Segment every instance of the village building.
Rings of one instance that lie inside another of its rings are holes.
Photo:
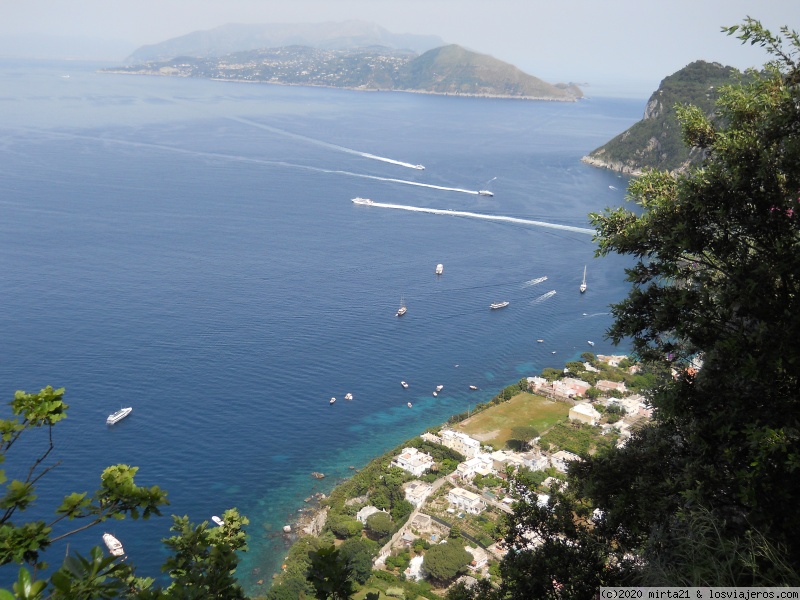
[[[586,423],[593,426],[596,425],[602,416],[590,403],[580,403],[571,407],[568,415],[570,420]]]
[[[558,471],[565,474],[569,463],[576,460],[581,460],[579,456],[573,453],[562,450],[551,455],[550,459],[551,461],[551,465]]]
[[[447,498],[449,502],[458,508],[470,514],[478,514],[486,508],[486,503],[479,495],[461,488],[454,488],[448,492]]]
[[[598,360],[607,364],[613,367],[618,367],[620,363],[624,360],[628,358],[626,355],[599,355],[598,353],[597,358]]]
[[[441,446],[442,442],[441,437],[436,435],[429,432],[426,432],[419,436],[424,441],[432,443],[440,444]]]
[[[477,474],[484,476],[494,473],[492,457],[490,455],[482,453],[459,464],[454,475],[464,480],[471,480]]]
[[[493,452],[490,456],[493,463],[493,468],[495,472],[501,474],[505,473],[507,467],[510,466],[515,470],[517,470],[521,467],[526,466],[524,458],[520,454],[501,450]]]
[[[365,525],[369,517],[379,512],[386,512],[385,510],[381,510],[374,506],[368,505],[359,510],[356,515],[356,519],[360,522]]]
[[[552,393],[557,397],[568,399],[580,396],[582,398],[591,386],[589,383],[575,378],[565,378],[563,379],[554,381],[552,384]]]
[[[518,456],[523,460],[523,465],[532,471],[538,471],[547,469],[550,465],[549,458],[537,447],[527,452],[521,453]]]
[[[461,432],[457,432],[452,430],[443,429],[440,433],[443,445],[458,452],[468,458],[474,458],[480,451],[480,442]]]
[[[474,572],[484,569],[488,563],[488,556],[485,550],[479,547],[466,546],[465,550],[473,556],[473,559],[468,566],[469,569]]]
[[[620,393],[627,393],[627,389],[624,382],[615,382],[607,380],[600,380],[595,384],[597,389],[605,392],[612,391],[616,391]]]
[[[434,465],[434,460],[429,454],[422,452],[415,448],[407,448],[403,449],[402,453],[393,459],[390,465],[398,467],[408,472],[417,477],[421,476]]]
[[[432,491],[432,485],[425,482],[415,480],[407,483],[405,486],[405,499],[414,506],[417,507],[421,505]]]

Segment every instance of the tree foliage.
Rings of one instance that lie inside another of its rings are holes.
[[[797,585],[800,562],[800,514],[796,511],[800,485],[800,243],[800,36],[786,27],[776,37],[749,17],[742,25],[723,30],[747,43],[763,46],[773,58],[761,72],[749,72],[746,83],[721,88],[713,115],[691,106],[676,107],[685,142],[705,158],[701,164],[682,174],[651,170],[629,184],[629,197],[640,206],[635,212],[622,208],[592,215],[601,256],[616,253],[632,256],[637,262],[626,273],[632,286],[627,298],[612,308],[615,321],[608,334],[616,343],[629,338],[647,373],[648,397],[655,410],[654,422],[638,431],[623,449],[608,448],[569,466],[568,487],[552,493],[549,507],[537,506],[527,487],[520,486],[506,541],[511,549],[503,563],[504,591],[509,598],[548,597],[592,598],[599,585]]]
[[[21,564],[12,592],[0,589],[0,598],[24,598],[34,600],[42,598],[112,598],[124,596],[146,600],[162,598],[245,598],[234,576],[238,561],[236,551],[246,551],[244,529],[248,522],[234,509],[225,512],[223,527],[208,529],[207,522],[195,527],[185,518],[174,517],[173,531],[178,534],[163,541],[172,552],[162,569],[169,572],[172,582],[165,590],[153,585],[155,580],[137,576],[133,564],[114,556],[105,556],[99,547],[90,548],[88,557],[72,550],[48,579],[37,580],[35,576],[47,566],[41,557],[52,544],[110,519],[144,519],[161,515],[160,508],[167,504],[166,493],[157,486],[146,487],[137,485],[133,480],[139,468],[126,465],[112,465],[103,470],[97,491],[67,494],[56,508],[53,520],[25,520],[26,511],[35,505],[37,483],[59,465],[49,460],[55,447],[54,426],[67,416],[68,405],[63,400],[65,391],[48,386],[37,393],[17,392],[10,403],[11,418],[0,419],[0,464],[11,463],[14,473],[22,473],[22,479],[7,478],[4,469],[0,471],[0,483],[4,487],[0,508],[0,565]],[[10,462],[16,457],[12,451],[24,436],[26,447],[34,447],[38,441],[41,449],[28,466]]]
[[[438,584],[448,584],[460,574],[466,571],[466,567],[473,559],[472,555],[466,551],[460,541],[456,539],[450,541],[434,545],[425,553],[422,566],[424,571],[432,581]]]

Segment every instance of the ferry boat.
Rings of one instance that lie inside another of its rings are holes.
[[[127,408],[122,408],[108,416],[106,421],[108,425],[115,424],[123,419],[129,415],[132,411],[132,407],[125,407]]]
[[[110,553],[114,556],[123,556],[125,553],[122,545],[119,540],[109,533],[104,533],[102,537],[103,540]]]
[[[358,197],[352,199],[352,202],[357,204],[366,205],[372,205],[373,201],[370,199]]]
[[[348,392],[345,396],[344,399],[347,400],[352,400],[353,398],[353,394]]]
[[[490,309],[498,309],[503,308],[509,305],[511,303],[508,301],[503,301],[505,302],[494,303],[490,304]]]
[[[439,263],[441,264],[437,264],[435,271],[435,274],[438,275],[442,275],[443,273],[443,264]]]

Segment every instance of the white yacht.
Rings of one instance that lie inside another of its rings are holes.
[[[410,402],[408,402],[407,405],[408,408],[412,408],[412,403]]]
[[[211,517],[211,519],[215,524],[219,526],[223,526],[225,521],[218,516],[215,515]]]
[[[490,309],[498,309],[503,308],[509,305],[511,303],[507,301],[503,301],[505,302],[494,303],[490,304]]]
[[[335,397],[331,397],[330,401],[329,399],[329,404],[331,404],[331,405],[335,403],[336,399]]]
[[[591,346],[593,346],[596,344],[592,341],[590,340],[586,342]]]
[[[586,265],[584,269],[583,279],[579,289],[580,289],[581,294],[585,292],[587,288],[586,279]]]
[[[437,385],[436,387],[436,391],[438,392],[442,390],[444,386],[442,385]]]
[[[472,390],[478,390],[478,387],[474,385],[470,385],[469,388]]]
[[[123,419],[129,415],[132,411],[132,407],[125,407],[127,408],[122,408],[108,416],[106,421],[108,425],[115,424]]]
[[[401,317],[399,316],[403,316],[407,312],[407,308],[404,302],[404,300],[401,296],[401,301],[399,309],[397,311],[396,316]]]
[[[413,168],[419,170],[425,170],[425,167],[422,165],[420,164],[416,164],[418,165],[414,165]]]
[[[347,400],[352,400],[353,398],[353,394],[348,392],[345,396],[344,399]]]
[[[104,533],[102,538],[109,551],[112,555],[117,557],[122,556],[125,554],[122,544],[119,540],[109,533]]]
[[[357,197],[353,199],[352,198],[352,202],[357,204],[368,205],[372,205],[373,201],[370,199],[358,197]]]
[[[493,197],[494,193],[488,190],[479,190],[478,193],[479,195],[484,196]]]
[[[440,263],[439,265],[438,263],[435,269],[435,274],[438,275],[442,275],[443,273],[443,264]]]
[[[407,388],[409,387],[407,382],[403,381],[400,382],[400,383],[403,388]]]

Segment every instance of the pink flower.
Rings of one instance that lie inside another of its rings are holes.
[[[794,212],[795,211],[791,208],[790,208],[786,210],[786,215],[791,218],[793,216]]]

